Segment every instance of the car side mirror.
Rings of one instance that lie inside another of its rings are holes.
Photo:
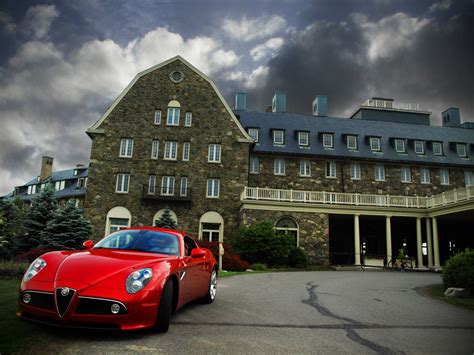
[[[204,257],[205,255],[205,250],[200,248],[193,248],[191,252],[191,257],[193,258],[197,258]]]
[[[88,240],[83,243],[83,247],[87,248],[85,249],[90,249],[94,246],[94,242],[92,240]]]

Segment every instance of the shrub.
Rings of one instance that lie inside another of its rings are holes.
[[[5,262],[1,262],[3,263],[0,263],[0,278],[13,279],[18,279],[22,278],[27,269],[30,263]]]
[[[222,262],[222,269],[229,271],[244,271],[250,267],[249,263],[237,255],[233,254],[230,245],[223,243],[223,246],[225,251]],[[201,247],[209,249],[213,254],[217,261],[218,260],[219,254],[219,242],[199,241],[198,244]]]
[[[446,263],[443,269],[443,281],[446,288],[451,287],[456,287],[465,288],[469,290],[472,296],[474,293],[474,250],[466,250],[455,255],[450,258]]]
[[[255,263],[250,265],[250,269],[254,270],[255,271],[263,271],[267,270],[267,265],[265,264],[259,263]]]
[[[303,268],[307,267],[308,263],[308,260],[306,254],[303,249],[299,248],[300,247],[296,247],[291,250],[291,251],[288,258],[289,264],[290,266],[299,268]]]
[[[271,266],[280,265],[287,265],[290,252],[294,249],[295,242],[292,237],[281,233],[275,233],[272,223],[268,221],[260,221],[248,228],[241,228],[235,238],[231,242],[232,249],[244,259],[252,263],[264,263]]]

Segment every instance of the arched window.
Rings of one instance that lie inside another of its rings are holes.
[[[275,225],[275,229],[278,233],[282,233],[288,235],[290,235],[295,241],[297,246],[299,246],[299,230],[297,222],[291,217],[287,216],[284,216],[277,221]]]
[[[125,228],[129,228],[131,224],[131,215],[130,211],[126,208],[121,206],[116,206],[107,213],[105,235],[107,235],[114,232]]]
[[[223,242],[224,225],[224,221],[222,217],[219,213],[213,211],[209,211],[202,215],[199,222],[199,240],[203,240],[217,242]]]
[[[168,107],[167,124],[169,126],[179,126],[180,108],[180,104],[177,100],[173,100],[168,103]]]
[[[163,214],[165,210],[166,209],[161,209],[155,214],[153,218],[153,222],[152,225],[154,226],[156,225],[156,221],[160,219]],[[178,223],[177,217],[176,213],[171,210],[169,210],[171,217],[176,223],[177,225]]]

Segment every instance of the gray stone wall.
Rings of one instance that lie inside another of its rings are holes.
[[[115,206],[124,206],[131,212],[132,218],[131,225],[152,225],[152,218],[158,210],[168,207],[177,214],[179,228],[193,235],[198,235],[200,217],[206,212],[215,211],[222,215],[225,222],[224,230],[225,238],[231,237],[239,223],[240,193],[248,183],[247,169],[250,144],[239,142],[244,136],[209,83],[203,78],[180,61],[176,60],[141,77],[99,127],[105,134],[93,134],[85,212],[94,226],[94,237],[98,239],[104,235],[107,212]],[[156,175],[157,185],[160,186],[162,176],[175,176],[175,194],[179,189],[181,176],[188,176],[188,186],[191,191],[191,201],[154,200],[143,198],[143,186],[148,184],[149,175]],[[181,105],[179,126],[166,126],[166,120],[168,104],[172,100],[178,100]],[[129,193],[121,194],[115,193],[117,173],[130,173],[130,182]],[[220,197],[216,199],[206,198],[206,186],[207,178],[220,178]],[[120,142],[122,138],[134,138],[133,158],[119,158]],[[208,146],[211,142],[222,144],[221,163],[208,163]],[[177,161],[163,160],[165,141],[178,141]],[[170,81],[169,74],[176,70],[184,73],[184,80],[179,83]],[[182,161],[183,142],[190,142],[190,158],[188,162]],[[159,140],[158,160],[151,159],[152,140]],[[162,110],[161,125],[154,125],[154,110]],[[184,127],[186,111],[192,112],[192,127]]]
[[[275,225],[278,220],[284,216],[288,216],[294,219],[298,225],[299,233],[299,246],[303,248],[308,257],[310,264],[329,266],[329,219],[328,214],[322,213],[305,213],[285,211],[249,210],[243,209],[240,215],[242,226],[248,227],[257,222],[263,220],[267,220]]]

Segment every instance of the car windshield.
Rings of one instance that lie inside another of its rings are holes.
[[[162,232],[147,230],[122,230],[114,233],[103,239],[94,246],[94,249],[108,249],[131,250],[156,253],[179,256],[179,247],[178,238],[174,235]]]

